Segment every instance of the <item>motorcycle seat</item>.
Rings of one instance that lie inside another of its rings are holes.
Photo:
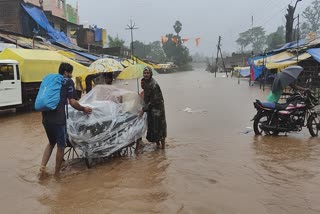
[[[281,103],[267,102],[260,102],[261,106],[265,108],[280,110],[285,110],[287,108],[288,104],[284,103],[279,104]]]
[[[261,106],[265,108],[275,109],[276,108],[276,104],[273,102],[260,102]]]
[[[275,106],[277,110],[285,110],[288,106],[288,104],[286,103],[275,103]]]

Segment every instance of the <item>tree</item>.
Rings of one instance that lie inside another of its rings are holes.
[[[307,24],[309,23],[303,22],[300,28],[301,38],[304,38],[310,33],[311,29],[310,31],[310,26]]]
[[[256,27],[252,29],[253,33],[252,42],[253,50],[255,53],[259,53],[263,52],[263,51],[265,44],[266,40],[265,31],[263,28],[264,27]]]
[[[185,65],[193,60],[192,59],[191,57],[190,57],[188,48],[182,45],[178,42],[177,43],[173,41],[173,39],[177,41],[180,41],[182,41],[181,40],[180,36],[176,36],[172,34],[169,34],[165,36],[168,38],[168,41],[163,44],[163,49],[168,59],[168,60],[173,61],[176,65],[181,66]]]
[[[182,25],[180,21],[176,21],[173,27],[176,33],[176,35],[170,34],[165,35],[169,39],[162,45],[165,55],[166,55],[168,60],[173,61],[176,65],[181,66],[187,65],[188,63],[192,61],[192,57],[189,54],[189,49],[186,47],[182,45],[181,38],[179,34],[182,29]]]
[[[182,29],[182,25],[180,21],[176,21],[173,27],[177,35],[177,37]]]
[[[239,37],[236,41],[241,47],[242,52],[244,48],[250,44],[252,45],[253,52],[257,53],[261,53],[262,52],[265,45],[266,39],[265,32],[262,26],[258,27],[255,27],[239,34]]]
[[[285,27],[281,26],[279,27],[278,27],[277,31],[268,35],[266,41],[268,48],[268,50],[272,50],[276,48],[280,45],[284,43],[285,43],[284,32],[284,28]]]
[[[110,49],[112,47],[124,47],[125,41],[121,39],[118,38],[118,35],[117,37],[113,37],[109,35],[108,34],[109,45]]]
[[[146,57],[150,52],[150,46],[145,44],[142,42],[136,40],[136,41],[133,42],[134,51],[134,55],[139,56],[137,57],[144,59],[142,58],[146,58]]]
[[[155,41],[149,44],[150,50],[151,51],[147,54],[147,58],[152,59],[150,60],[156,61],[162,63],[164,63],[166,60],[166,56],[162,47],[160,41]]]
[[[155,41],[151,43],[147,44],[144,43],[137,40],[135,41],[134,42],[134,55],[142,59],[148,59],[159,62],[163,62],[162,63],[166,61],[166,57],[164,52],[161,46],[160,41]]]
[[[236,44],[237,43],[239,44],[241,48],[241,52],[244,52],[245,48],[251,43],[251,39],[252,33],[249,29],[248,31],[243,32],[239,34],[239,38],[236,40]]]
[[[302,29],[304,33],[309,32],[316,32],[319,30],[320,26],[320,0],[314,0],[311,5],[312,6],[309,6],[303,11],[302,16],[308,21],[304,23],[302,25]]]

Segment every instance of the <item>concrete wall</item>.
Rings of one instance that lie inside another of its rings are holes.
[[[20,16],[21,12],[20,1],[18,0],[0,0],[0,28],[4,29],[5,30],[21,33],[21,20]]]
[[[79,19],[77,9],[73,8],[71,5],[67,4],[67,0],[62,1],[60,0],[43,0],[43,9],[46,11],[51,11],[53,15],[64,19],[75,24],[79,24]],[[24,0],[24,2],[33,4],[37,6],[40,6],[39,0]]]

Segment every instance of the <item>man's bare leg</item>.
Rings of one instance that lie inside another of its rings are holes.
[[[49,142],[45,149],[43,155],[40,169],[40,173],[39,175],[40,179],[43,179],[48,176],[48,173],[46,171],[46,166],[49,160],[51,155],[54,148],[54,146],[52,146]]]
[[[165,139],[161,140],[161,148],[164,149],[165,149]]]
[[[57,147],[56,160],[55,173],[53,174],[57,177],[58,177],[60,172],[61,166],[63,162],[64,152],[64,148],[60,148],[59,146]]]

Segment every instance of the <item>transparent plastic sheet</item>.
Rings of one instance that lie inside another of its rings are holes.
[[[87,94],[80,100],[81,105],[88,106],[93,109],[92,114],[88,115],[74,109],[70,105],[68,108],[68,112],[67,129],[70,142],[76,149],[80,149],[82,152],[81,156],[93,158],[107,157],[141,138],[146,130],[146,114],[141,118],[138,117],[139,110],[142,108],[143,102],[137,93],[120,89],[114,86],[108,85],[97,85]]]

